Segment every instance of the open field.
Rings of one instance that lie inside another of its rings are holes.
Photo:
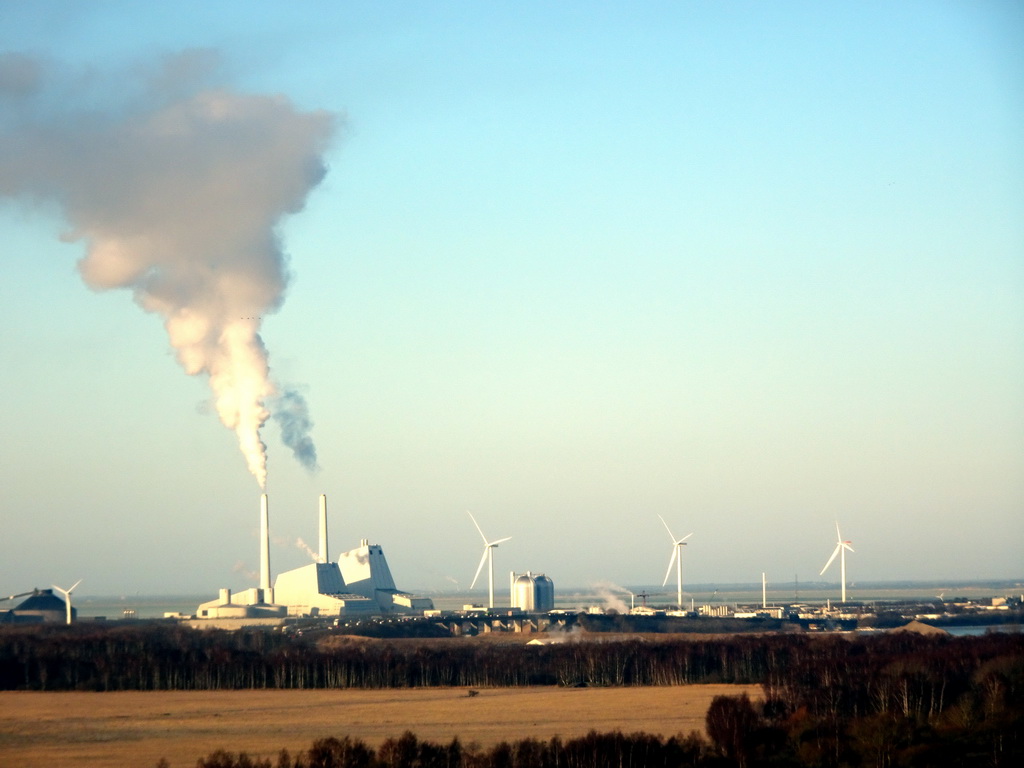
[[[0,763],[27,768],[73,765],[77,768],[152,767],[164,756],[173,768],[191,768],[199,758],[218,748],[274,759],[280,749],[305,750],[318,737],[352,735],[374,745],[410,729],[420,737],[445,743],[457,735],[466,744],[491,745],[505,739],[571,737],[591,731],[644,731],[665,736],[704,729],[705,712],[713,697],[720,694],[761,696],[760,686],[699,685],[682,687],[566,689],[557,687],[482,689],[472,698],[464,688],[357,690],[62,693],[0,692]]]

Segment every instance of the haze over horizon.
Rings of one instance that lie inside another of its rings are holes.
[[[836,544],[836,522],[855,550],[847,559],[849,581],[1021,579],[1024,570],[1024,8],[1010,3],[713,4],[365,3],[72,4],[0,2],[0,210],[5,278],[0,284],[0,348],[4,367],[0,489],[5,555],[0,564],[0,594],[84,580],[76,594],[188,594],[251,586],[258,561],[260,438],[265,445],[275,573],[309,562],[319,493],[328,494],[332,557],[367,538],[383,547],[400,589],[467,589],[482,548],[468,509],[489,538],[513,537],[495,552],[496,585],[513,569],[546,572],[558,586],[661,583],[672,546],[658,515],[683,537],[683,584],[839,580],[837,571],[818,575]],[[238,335],[253,379],[215,341]],[[217,390],[223,359],[249,401]]]

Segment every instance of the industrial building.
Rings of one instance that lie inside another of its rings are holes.
[[[513,571],[510,576],[511,607],[530,613],[544,613],[554,609],[554,589],[552,580],[543,574],[534,574],[529,571],[518,575]]]
[[[320,495],[318,562],[280,573],[271,585],[269,546],[269,506],[267,494],[263,494],[261,498],[260,585],[232,595],[231,590],[221,589],[219,599],[199,605],[197,612],[198,619],[280,620],[287,616],[365,616],[394,613],[418,613],[434,608],[430,598],[414,596],[397,589],[381,547],[362,540],[360,546],[340,556],[338,562],[330,562],[328,552],[326,495]]]
[[[35,589],[31,592],[12,596],[3,600],[29,595],[26,599],[10,610],[0,611],[0,623],[35,623],[40,622],[64,624],[67,620],[68,606],[65,600],[55,594],[53,589]],[[77,609],[70,607],[70,613],[72,620],[77,616]]]
[[[382,613],[419,613],[433,609],[432,599],[412,595],[397,589],[381,546],[369,544],[368,539],[362,539],[359,546],[339,556],[337,565],[348,591],[374,600]]]

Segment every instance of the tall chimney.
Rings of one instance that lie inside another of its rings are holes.
[[[327,509],[326,494],[321,494],[319,498],[319,545],[318,550],[320,563],[329,563],[327,524]]]
[[[265,492],[261,497],[261,519],[260,582],[259,587],[267,593],[271,590],[270,575],[269,536],[269,524],[268,497]]]

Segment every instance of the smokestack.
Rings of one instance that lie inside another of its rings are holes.
[[[259,587],[268,595],[271,588],[270,579],[269,528],[268,495],[265,493],[261,495],[261,521],[260,582]]]
[[[319,545],[318,549],[319,555],[319,562],[324,563],[329,563],[327,524],[327,509],[326,494],[321,494],[319,500]]]

